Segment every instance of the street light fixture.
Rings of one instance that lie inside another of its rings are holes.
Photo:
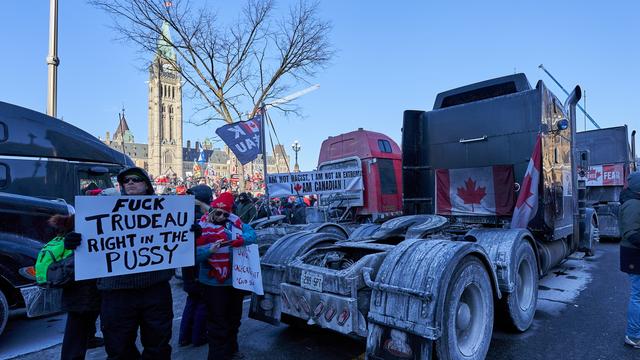
[[[294,172],[299,172],[298,157],[298,153],[301,149],[301,146],[298,140],[295,140],[293,144],[291,146],[295,154],[295,159]]]

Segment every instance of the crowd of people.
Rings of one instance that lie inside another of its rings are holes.
[[[84,359],[87,348],[95,337],[95,322],[99,315],[105,348],[109,359],[169,359],[171,355],[170,341],[172,336],[173,302],[169,281],[175,273],[173,269],[122,275],[74,282],[74,256],[69,256],[50,265],[47,271],[50,283],[62,284],[64,309],[68,314],[61,354],[61,359]],[[191,227],[195,240],[194,254],[195,266],[182,269],[184,288],[188,295],[183,314],[179,337],[179,346],[209,344],[209,359],[243,359],[239,349],[237,338],[242,312],[242,300],[247,293],[231,286],[232,248],[256,243],[256,233],[248,223],[261,212],[253,198],[246,193],[235,195],[228,191],[216,192],[206,184],[199,184],[184,191],[194,196],[195,222]],[[155,195],[154,183],[142,168],[133,167],[122,171],[117,177],[118,187],[121,195]],[[65,251],[73,251],[85,240],[82,234],[74,232],[74,216],[55,216],[49,221],[58,231],[58,238],[63,238]],[[98,191],[94,189],[86,195],[112,195],[113,191]],[[142,352],[135,346],[139,332]],[[241,210],[242,214],[234,214]]]

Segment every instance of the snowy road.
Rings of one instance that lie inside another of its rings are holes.
[[[623,346],[621,341],[624,330],[624,311],[628,294],[628,285],[626,276],[617,270],[618,244],[603,244],[595,257],[587,258],[575,255],[556,268],[540,281],[538,307],[533,325],[527,332],[518,335],[496,327],[487,359],[504,360],[517,358],[538,359],[558,358],[569,359],[637,359],[640,353]],[[248,359],[346,359],[359,358],[364,350],[365,343],[332,332],[314,329],[296,329],[285,326],[276,327],[247,318],[248,303],[245,303],[245,313],[239,337],[242,349]],[[47,360],[59,357],[60,346],[51,346],[61,341],[63,326],[62,316],[43,319],[12,319],[10,334],[4,334],[0,339],[0,359],[22,354],[18,359]],[[174,321],[173,358],[178,359],[206,358],[207,346],[179,348],[176,343],[180,318],[184,304],[184,293],[180,288],[180,284],[176,280],[173,284],[175,317]],[[101,348],[88,351],[87,359],[105,359],[105,351]],[[41,326],[47,326],[46,334],[42,334]]]

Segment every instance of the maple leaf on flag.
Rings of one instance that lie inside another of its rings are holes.
[[[532,182],[532,178],[530,174],[528,174],[524,177],[523,182],[523,184],[521,189],[521,193],[523,193],[526,195],[524,199],[525,199],[523,203],[516,204],[516,207],[519,208],[525,205],[529,207],[529,208],[533,208],[533,206],[528,203],[527,199],[533,195],[535,195],[531,192]]]
[[[588,173],[588,180],[594,181],[601,177],[602,173],[598,171],[595,169],[590,169]]]
[[[302,185],[298,183],[296,185],[295,183],[294,189],[297,193],[298,192],[302,189]]]
[[[482,199],[486,196],[486,187],[480,187],[476,188],[476,183],[473,179],[469,178],[464,182],[465,186],[464,188],[460,187],[457,188],[457,194],[464,202],[464,204],[472,204],[472,212],[474,211],[473,204],[480,204]]]

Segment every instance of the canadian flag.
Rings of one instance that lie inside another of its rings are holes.
[[[240,122],[247,134],[252,134],[257,133],[259,132],[261,119],[263,115],[259,114],[250,119],[250,120]]]
[[[538,200],[538,193],[541,163],[541,136],[538,134],[535,147],[528,165],[517,200],[511,223],[511,228],[527,228],[528,223],[537,214]]]
[[[498,165],[487,167],[452,169],[436,169],[436,213],[443,215],[489,215],[494,216],[499,215],[511,215],[515,199],[513,165]]]

